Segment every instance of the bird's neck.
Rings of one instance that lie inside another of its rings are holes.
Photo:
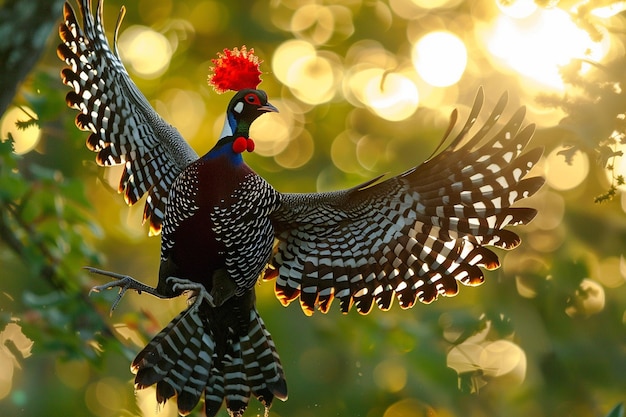
[[[237,121],[231,114],[227,114],[222,131],[220,135],[220,139],[209,153],[204,156],[207,158],[211,158],[221,156],[227,156],[236,166],[243,162],[242,151],[236,152],[233,146],[234,140],[241,137],[248,139],[249,135],[250,124],[242,121]]]
[[[249,131],[251,123],[236,120],[233,114],[227,113],[222,131],[220,135],[220,140],[229,137],[238,137],[242,136],[248,139],[249,135]]]

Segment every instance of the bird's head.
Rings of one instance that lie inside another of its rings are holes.
[[[226,114],[226,118],[222,132],[220,136],[220,142],[233,142],[235,152],[252,151],[254,145],[248,141],[248,145],[243,147],[239,145],[235,147],[234,143],[237,139],[242,138],[249,140],[249,130],[252,123],[261,115],[268,112],[278,112],[278,109],[268,102],[267,94],[263,90],[251,89],[244,89],[236,93],[229,103]]]

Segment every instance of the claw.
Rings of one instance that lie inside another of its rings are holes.
[[[157,290],[142,283],[129,276],[113,272],[91,267],[83,267],[91,273],[107,276],[115,278],[115,280],[105,284],[97,286],[91,287],[89,294],[118,287],[119,291],[117,296],[113,302],[110,311],[110,315],[114,311],[124,295],[129,290],[133,290],[140,294],[143,292],[153,295],[160,298],[168,298],[168,297],[157,292]]]
[[[188,303],[192,308],[196,309],[201,305],[202,300],[206,300],[211,307],[216,307],[213,297],[202,284],[185,279],[184,279],[171,276],[165,279],[167,283],[173,283],[172,288],[173,292],[184,291],[191,291],[192,295],[188,299]]]

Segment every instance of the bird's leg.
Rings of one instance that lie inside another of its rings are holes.
[[[127,275],[120,274],[91,267],[85,267],[86,270],[92,273],[112,277],[116,280],[102,285],[92,287],[90,292],[99,292],[103,290],[108,290],[117,287],[119,288],[119,292],[111,307],[110,313],[113,312],[127,290],[133,290],[140,294],[143,292],[147,293],[159,298],[172,298],[158,292],[155,288],[148,286],[138,281]]]
[[[205,299],[211,307],[216,307],[212,295],[208,292],[203,284],[185,279],[170,276],[166,280],[167,283],[172,284],[172,291],[176,292],[181,291],[191,291],[187,301],[188,306],[196,310]]]
[[[219,269],[213,274],[212,281],[212,288],[210,292],[207,292],[205,286],[199,283],[174,277],[168,277],[167,280],[169,283],[173,283],[172,289],[176,291],[180,290],[185,291],[192,291],[187,301],[188,305],[199,305],[202,299],[206,299],[210,306],[215,307],[219,307],[227,300],[234,296],[236,289],[236,284],[230,277],[225,269]]]
[[[229,299],[234,296],[237,288],[235,282],[229,275],[226,269],[222,268],[214,272],[212,279],[212,289],[210,294],[213,298],[215,305],[219,306]]]

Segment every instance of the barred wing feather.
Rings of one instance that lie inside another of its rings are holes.
[[[309,315],[317,308],[325,313],[335,298],[339,299],[342,312],[347,312],[354,304],[360,313],[368,314],[374,302],[383,310],[389,309],[395,297],[402,308],[409,308],[418,300],[427,304],[438,297],[457,294],[459,281],[465,285],[481,284],[484,278],[482,268],[490,270],[499,267],[498,257],[487,246],[512,249],[521,243],[518,235],[504,227],[528,223],[536,214],[535,209],[511,206],[517,201],[535,193],[543,183],[543,177],[524,178],[543,153],[539,147],[522,154],[533,133],[534,126],[521,127],[525,112],[524,108],[519,109],[499,131],[492,133],[506,105],[507,96],[503,95],[484,125],[467,141],[466,136],[475,123],[482,106],[483,93],[480,89],[467,122],[445,150],[418,166],[398,176],[380,182],[378,178],[349,190],[315,194],[282,194],[282,207],[272,216],[278,242],[276,252],[265,278],[276,278],[276,295],[285,305],[299,297],[303,311]],[[457,119],[453,113],[452,124]]]
[[[96,162],[101,165],[115,165],[124,164],[125,169],[120,180],[119,189],[129,205],[135,204],[143,195],[148,194],[144,210],[144,221],[149,221],[151,234],[160,233],[170,186],[179,173],[199,157],[176,130],[157,114],[133,82],[120,59],[115,46],[115,54],[110,48],[103,29],[102,10],[102,0],[100,0],[94,18],[90,9],[90,1],[79,2],[83,21],[81,29],[73,9],[67,2],[64,7],[64,21],[60,27],[60,35],[63,42],[58,48],[57,53],[69,67],[63,69],[61,74],[64,83],[74,89],[66,95],[67,105],[80,111],[76,118],[76,125],[81,129],[92,132],[87,141],[88,148],[97,153]],[[115,31],[116,38],[124,12],[122,7]]]

